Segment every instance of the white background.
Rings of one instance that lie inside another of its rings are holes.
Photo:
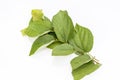
[[[31,39],[27,37],[23,37],[20,32],[21,29],[25,28],[28,24],[29,20],[31,17],[31,10],[34,9],[43,9],[44,14],[50,18],[51,19],[54,14],[55,14],[60,10],[67,10],[73,21],[75,25],[76,22],[83,26],[87,27],[93,32],[95,41],[94,46],[91,52],[90,53],[100,60],[100,63],[102,63],[102,67],[100,68],[95,72],[81,80],[120,80],[119,74],[120,72],[120,19],[120,4],[119,0],[0,0],[0,80],[72,80],[71,69],[69,62],[74,56],[75,55],[71,55],[66,57],[55,57],[51,56],[51,50],[44,48],[40,49],[36,54],[30,57],[28,56],[30,48],[32,44],[32,40]]]

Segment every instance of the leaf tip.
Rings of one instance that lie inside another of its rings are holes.
[[[29,56],[32,56],[34,54],[30,53]]]
[[[24,37],[26,34],[26,29],[27,28],[23,29],[20,31]]]
[[[29,56],[31,56],[35,53],[32,51],[32,48],[29,53]]]

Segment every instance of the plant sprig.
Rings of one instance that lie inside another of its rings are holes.
[[[98,69],[101,65],[96,59],[89,54],[89,53],[91,50],[92,49],[94,40],[93,39],[93,35],[91,31],[87,28],[80,25],[77,23],[74,27],[72,20],[68,14],[68,13],[69,12],[60,10],[57,14],[54,15],[52,21],[50,21],[50,19],[45,16],[44,15],[42,11],[43,10],[34,9],[36,10],[32,10],[32,17],[29,23],[28,27],[22,30],[22,34],[31,37],[38,37],[33,43],[30,52],[30,56],[34,54],[40,47],[46,44],[49,44],[45,47],[52,49],[52,56],[66,56],[74,53],[78,56],[71,60],[72,73],[74,80],[78,80],[82,79],[82,78]]]

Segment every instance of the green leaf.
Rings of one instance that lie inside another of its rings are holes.
[[[33,37],[47,33],[51,31],[52,31],[53,27],[52,29],[52,25],[51,21],[46,17],[42,15],[44,14],[40,12],[42,11],[36,10],[38,11],[34,10],[32,12],[32,18],[29,23],[29,26],[21,31],[23,35],[26,35],[30,37]]]
[[[93,72],[98,69],[101,65],[102,64],[95,63],[92,61],[89,62],[81,66],[75,70],[72,71],[72,72],[74,79],[75,80],[79,80]]]
[[[66,43],[64,44],[60,44],[62,45],[57,46],[53,49],[52,54],[54,56],[64,56],[72,54],[74,51],[73,47],[70,45]]]
[[[74,28],[73,23],[67,12],[68,11],[60,11],[53,17],[52,21],[55,33],[56,33],[58,40],[62,42],[66,42],[71,38],[73,37],[72,34]]]
[[[71,44],[74,48],[76,50],[77,54],[80,53],[78,54],[83,54],[84,52],[85,51],[81,49],[76,42],[77,41],[79,41],[79,39],[78,35],[75,31],[74,29],[73,33],[74,37],[73,38],[69,40],[69,44]],[[79,45],[80,45],[80,44],[79,43]]]
[[[86,63],[87,63],[93,59],[88,55],[86,53],[85,55],[81,55],[77,57],[74,58],[74,60],[73,58],[71,62],[72,70],[74,70]]]
[[[88,52],[92,49],[93,45],[93,36],[91,31],[87,28],[81,26],[77,24],[76,23],[75,29],[74,38],[70,40],[70,44],[74,46],[76,50],[83,53]]]
[[[36,9],[32,10],[31,14],[32,12],[32,17],[33,21],[37,21],[42,19],[44,16],[43,12],[41,11],[43,10]]]
[[[57,46],[62,44],[62,42],[58,41],[54,41],[54,42],[48,45],[47,48],[53,49],[54,48]]]
[[[50,43],[50,42],[55,40],[56,39],[53,35],[49,34],[45,34],[45,35],[40,36],[36,39],[32,45],[31,50],[29,56],[30,54],[30,56],[34,54],[38,49],[39,48],[44,45]]]

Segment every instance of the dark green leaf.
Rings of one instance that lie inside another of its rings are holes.
[[[62,45],[57,46],[53,49],[52,54],[54,56],[64,56],[72,54],[74,51],[73,47],[70,45],[66,43],[64,44],[60,44]]]
[[[101,65],[102,64],[95,63],[92,61],[89,62],[81,66],[75,70],[72,71],[72,72],[74,79],[75,80],[79,80],[86,76],[87,75],[88,75],[98,69]]]
[[[32,19],[30,20],[29,25],[28,27],[22,30],[22,34],[25,35],[30,36],[28,37],[33,37],[44,34],[45,33],[52,31],[52,23],[51,22],[47,17],[43,16],[43,13],[39,12],[41,11],[36,10],[34,11],[33,12]]]
[[[56,39],[53,35],[49,34],[44,34],[46,35],[43,35],[37,38],[32,45],[32,47],[29,55],[33,55],[38,49],[39,48],[44,45],[50,43],[50,42],[55,40]]]
[[[54,42],[48,45],[47,48],[53,49],[54,48],[57,46],[62,44],[62,42],[58,41],[54,41]]]
[[[88,55],[86,53],[85,55],[81,55],[77,57],[74,58],[71,62],[72,70],[74,70],[86,63],[87,63],[93,59]]]
[[[58,40],[62,42],[66,42],[71,38],[73,37],[72,34],[74,27],[72,21],[67,12],[68,11],[60,11],[53,17],[52,21],[55,33],[56,33]]]

